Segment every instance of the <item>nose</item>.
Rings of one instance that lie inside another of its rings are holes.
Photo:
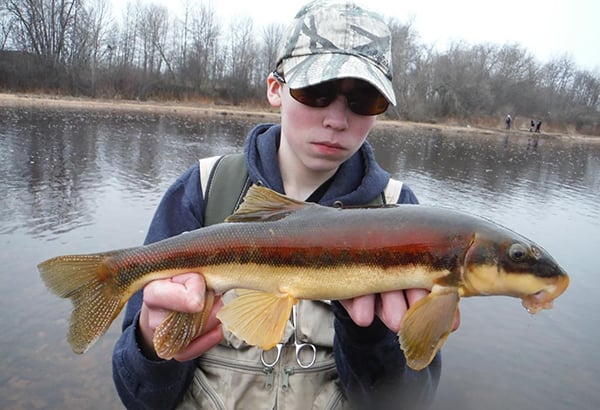
[[[348,115],[349,109],[348,104],[346,98],[343,94],[338,94],[336,98],[329,106],[325,108],[326,112],[324,117],[323,124],[326,127],[330,127],[337,130],[342,130],[348,128]]]

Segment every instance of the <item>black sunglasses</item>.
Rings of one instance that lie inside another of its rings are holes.
[[[361,80],[356,80],[358,85],[348,92],[342,92],[340,88],[340,80],[331,80],[311,86],[301,88],[289,89],[291,96],[299,102],[310,107],[323,108],[328,106],[341,94],[345,96],[350,110],[356,114],[363,115],[377,115],[385,112],[389,105],[387,100],[377,89],[366,82]],[[285,84],[286,82],[282,75],[275,70],[272,74],[278,82]]]

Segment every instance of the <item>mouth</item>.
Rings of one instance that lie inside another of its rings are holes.
[[[522,306],[531,314],[535,314],[544,309],[551,309],[553,306],[553,301],[566,290],[569,284],[569,278],[565,274],[564,276],[560,276],[558,280],[552,284],[545,287],[532,294],[522,297]]]
[[[522,304],[525,309],[531,314],[535,314],[544,309],[552,309],[555,297],[553,297],[552,293],[547,290],[540,290],[540,291],[522,298]]]
[[[313,145],[318,149],[323,152],[332,153],[338,153],[345,150],[345,149],[341,144],[330,142],[314,142]]]

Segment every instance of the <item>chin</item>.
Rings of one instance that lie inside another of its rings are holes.
[[[312,158],[305,162],[305,166],[309,169],[314,172],[320,172],[324,173],[329,172],[336,171],[338,168],[347,158],[326,158],[320,157],[318,158]]]

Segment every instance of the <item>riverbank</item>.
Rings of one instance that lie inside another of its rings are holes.
[[[278,111],[258,108],[227,106],[208,104],[184,102],[167,102],[116,100],[107,100],[33,94],[20,94],[0,93],[0,107],[9,107],[61,109],[79,111],[87,111],[91,110],[113,112],[150,113],[181,116],[200,117],[206,116],[241,117],[254,119],[258,122],[276,122],[280,119]],[[487,135],[516,136],[528,137],[532,135],[529,131],[516,129],[508,131],[501,128],[464,125],[418,123],[381,119],[377,123],[377,127],[392,127],[405,134],[415,134],[422,133],[427,134],[438,133],[443,135],[456,136],[472,133]],[[566,134],[546,132],[534,135],[554,138],[583,140],[591,142],[600,142],[600,137],[589,136],[572,133]]]

